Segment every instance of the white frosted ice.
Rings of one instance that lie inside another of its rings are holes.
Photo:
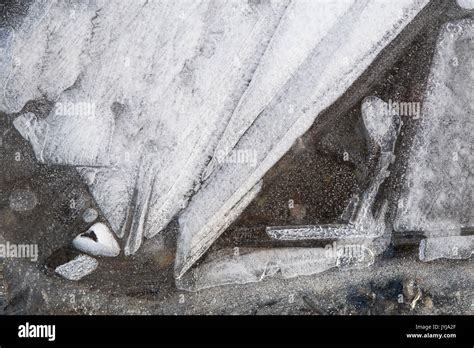
[[[299,276],[307,276],[321,273],[336,267],[343,269],[364,268],[373,264],[375,256],[371,245],[360,243],[335,243],[322,248],[285,248],[263,249],[243,249],[235,248],[231,250],[224,249],[210,255],[200,264],[192,269],[181,278],[176,281],[177,287],[183,290],[194,291],[212,287],[233,284],[244,284],[258,282],[268,278],[276,278],[287,279]]]
[[[394,144],[393,128],[394,116],[397,114],[388,114],[388,104],[379,98],[372,96],[364,99],[361,108],[361,112],[364,124],[369,140],[372,140],[375,145],[381,147],[382,150],[389,151]],[[385,149],[386,145],[390,147]]]
[[[119,237],[129,234],[126,252],[133,253],[139,248],[142,235],[152,236],[161,230],[185,205],[188,197],[198,185],[200,176],[241,95],[245,91],[289,1],[244,2],[238,1],[130,1],[96,1],[85,7],[79,0],[74,8],[63,3],[45,6],[35,3],[13,42],[11,52],[13,57],[20,57],[21,64],[0,73],[4,88],[0,108],[7,112],[19,112],[26,101],[44,96],[55,102],[54,108],[46,118],[26,113],[15,120],[15,127],[31,142],[38,160],[50,163],[75,165],[90,187],[93,195]]]
[[[461,8],[468,9],[470,10],[474,9],[474,0],[457,0],[457,2]]]
[[[451,259],[466,259],[470,258],[474,251],[474,235],[468,236],[453,236],[445,237],[427,238],[421,241],[419,249],[419,258],[423,261],[431,261],[442,258]]]
[[[59,266],[55,270],[55,272],[67,279],[76,281],[81,279],[87,275],[93,272],[98,266],[98,261],[95,259],[87,255],[79,255],[71,261]]]
[[[290,278],[300,275],[309,275],[326,271],[336,266],[336,257],[323,248],[277,248],[275,249],[249,250],[237,255],[230,254],[218,257],[192,270],[181,279],[177,281],[178,288],[190,291],[195,291],[206,288],[230,284],[243,284],[261,281],[267,278]]]
[[[350,0],[333,1],[329,0],[318,1],[308,0],[292,1],[281,20],[252,79],[251,83],[242,96],[227,125],[224,133],[214,151],[214,155],[204,174],[206,178],[219,164],[218,158],[226,156],[235,146],[240,138],[251,125],[257,116],[271,103],[273,98],[281,93],[281,89],[290,79],[305,60],[315,46],[323,41],[346,13],[354,7],[354,1]],[[295,112],[296,105],[288,105],[288,113]]]
[[[348,12],[343,15],[320,43],[315,45],[305,60],[262,112],[254,117],[252,123],[239,140],[234,149],[253,149],[257,151],[258,165],[254,167],[223,164],[208,177],[205,184],[193,197],[189,205],[180,218],[181,232],[177,250],[176,276],[181,277],[222,232],[221,225],[226,212],[239,201],[244,194],[287,152],[295,140],[309,128],[318,114],[336,100],[364,70],[376,56],[424,6],[426,2],[401,1],[390,3],[383,1],[356,1]],[[290,105],[293,112],[288,111]],[[260,96],[254,96],[258,101]]]
[[[474,226],[474,159],[472,135],[474,131],[474,37],[474,20],[467,19],[459,21],[447,23],[440,33],[433,64],[428,82],[427,94],[423,104],[420,128],[414,143],[407,168],[405,188],[400,200],[395,225],[397,231],[422,231],[428,236],[454,235],[456,230],[460,234],[461,229]]]

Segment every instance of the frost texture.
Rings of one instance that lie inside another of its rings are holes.
[[[261,281],[264,279],[272,277],[281,278],[290,278],[300,275],[308,275],[325,271],[336,266],[336,258],[331,256],[322,248],[275,248],[277,249],[253,250],[246,251],[239,255],[226,255],[219,257],[191,271],[182,279],[177,282],[178,288],[190,291],[195,291],[206,288],[229,284],[243,284]]]
[[[457,0],[458,5],[463,8],[466,9],[470,10],[474,9],[474,0]]]
[[[414,17],[429,2],[425,0],[307,1],[272,0],[259,2],[182,0],[178,1],[137,0],[76,2],[34,2],[18,31],[0,33],[6,59],[0,64],[0,111],[9,113],[20,112],[27,101],[45,98],[55,103],[48,115],[21,114],[15,121],[16,128],[30,141],[38,159],[47,163],[76,166],[117,236],[127,239],[125,254],[134,254],[145,237],[155,236],[181,211],[176,275],[180,276],[194,263],[249,203],[258,191],[261,178],[311,125],[319,112],[335,101],[369,65],[377,55]],[[220,161],[223,155],[242,150],[256,152],[257,165]]]
[[[267,1],[258,3],[235,1],[130,1],[96,1],[87,6],[79,0],[69,7],[65,2],[34,3],[20,30],[15,33],[10,53],[13,58],[11,67],[0,72],[3,88],[0,109],[6,112],[19,112],[27,101],[45,97],[55,103],[49,115],[22,114],[15,121],[15,126],[31,143],[38,159],[42,162],[75,166],[91,189],[93,195],[118,236],[127,238],[126,253],[132,254],[139,248],[143,236],[151,237],[160,231],[186,204],[187,198],[199,184],[200,176],[240,97],[246,88],[287,6],[287,1]]]
[[[354,1],[349,10],[337,20],[335,25],[329,28],[327,35],[311,49],[302,64],[300,64],[291,77],[258,115],[254,115],[254,119],[250,127],[246,129],[235,146],[234,151],[240,149],[253,149],[257,150],[258,165],[254,167],[221,164],[207,179],[205,184],[193,197],[187,208],[180,217],[181,231],[178,247],[175,274],[176,278],[182,276],[224,230],[223,225],[227,223],[225,215],[241,198],[290,148],[295,140],[307,131],[319,113],[335,101],[369,65],[376,56],[424,6],[427,2],[413,1],[401,1],[390,3],[383,1]],[[260,96],[256,95],[253,103],[260,103]],[[232,116],[240,119],[239,113]],[[322,9],[326,3],[320,3]],[[290,21],[289,26],[295,23]],[[264,65],[258,67],[264,69]]]
[[[441,258],[454,259],[466,259],[470,258],[474,250],[474,236],[452,236],[448,237],[425,238],[420,244],[419,255],[421,261],[430,261]]]
[[[79,255],[74,259],[56,268],[55,272],[67,279],[76,281],[81,279],[87,275],[93,272],[98,266],[98,261],[90,256],[84,255]]]
[[[474,160],[472,135],[474,131],[474,57],[472,53],[474,49],[474,21],[471,19],[447,24],[443,29],[438,40],[437,49],[428,84],[428,92],[423,106],[421,126],[413,147],[406,174],[406,188],[400,200],[395,227],[397,231],[422,231],[428,236],[456,235],[461,233],[461,229],[474,226],[474,174]]]

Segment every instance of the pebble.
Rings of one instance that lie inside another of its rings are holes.
[[[474,0],[457,0],[458,5],[463,8],[466,9],[470,9],[468,10],[474,9]]]
[[[87,230],[87,231],[80,234],[73,240],[73,246],[77,249],[83,252],[97,256],[103,256],[114,257],[120,255],[120,247],[109,228],[104,223],[96,223]]]
[[[427,296],[423,298],[423,306],[427,309],[431,309],[429,310],[433,309],[434,305],[432,300],[431,297]]]
[[[416,289],[415,280],[413,279],[405,279],[403,282],[403,294],[405,297],[407,301],[411,302],[411,301],[414,297],[416,293]]]
[[[91,208],[88,208],[83,212],[82,217],[83,221],[87,222],[85,223],[90,223],[94,221],[98,218],[98,213],[95,209]]]

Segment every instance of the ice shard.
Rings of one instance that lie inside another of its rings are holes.
[[[427,238],[421,241],[419,251],[419,258],[423,261],[431,261],[442,258],[451,259],[466,259],[470,258],[474,251],[474,236],[460,236],[438,237],[433,237]]]
[[[261,281],[267,278],[291,278],[297,275],[308,275],[322,272],[330,269],[336,266],[337,258],[323,248],[278,248],[274,249],[252,250],[243,250],[238,255],[234,255],[231,251],[221,256],[216,256],[215,258],[192,270],[181,279],[177,281],[178,288],[189,291],[196,291],[201,289],[229,284],[243,284]]]
[[[336,267],[342,269],[364,268],[372,265],[375,260],[375,255],[371,245],[365,243],[335,242],[322,248],[300,248],[296,247],[290,248],[257,249],[237,248],[229,250],[224,249],[210,254],[199,266],[194,267],[181,278],[176,281],[177,288],[188,291],[196,291],[208,288],[232,284],[244,284],[258,282],[271,278],[289,279],[295,277],[322,273]]]
[[[439,237],[460,234],[462,229],[472,228],[474,224],[474,174],[474,160],[472,135],[474,131],[474,21],[469,19],[447,23],[440,33],[428,83],[427,94],[423,105],[421,123],[419,131],[413,145],[410,159],[407,167],[405,189],[400,200],[394,228],[399,231],[415,231],[422,232],[428,237]]]
[[[72,260],[66,263],[59,266],[54,271],[66,279],[76,281],[81,279],[86,276],[95,271],[98,266],[98,261],[94,258],[87,255],[81,254]]]

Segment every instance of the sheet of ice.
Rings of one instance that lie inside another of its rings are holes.
[[[84,10],[75,12],[74,18],[70,18],[70,8],[67,2],[59,1],[50,1],[46,2],[36,1],[30,5],[28,14],[25,18],[20,29],[12,32],[10,48],[2,57],[6,62],[0,66],[0,110],[8,113],[19,112],[27,101],[41,98],[45,96],[52,101],[58,98],[63,91],[74,84],[79,74],[82,57],[81,50],[90,37],[88,31],[90,24],[90,18]]]
[[[220,220],[241,198],[276,162],[290,148],[294,141],[310,127],[318,113],[335,101],[368,66],[376,56],[426,4],[426,1],[399,1],[395,2],[377,1],[357,1],[330,29],[326,29],[328,33],[310,52],[303,62],[260,114],[255,115],[251,125],[237,142],[233,150],[251,149],[257,152],[258,165],[254,167],[222,163],[209,176],[202,188],[194,195],[189,205],[180,218],[181,231],[178,245],[175,275],[180,278],[222,232]],[[254,100],[259,100],[261,95],[256,95]]]
[[[419,258],[423,261],[431,261],[442,258],[451,259],[466,259],[470,258],[474,251],[474,235],[470,236],[456,236],[432,238],[433,237],[427,238],[421,241],[419,249]]]
[[[267,106],[276,95],[280,93],[282,88],[304,61],[314,47],[324,39],[345,13],[354,6],[355,0],[342,0],[338,1],[328,0],[317,1],[309,0],[292,1],[282,18],[278,27],[270,42],[262,59],[252,78],[250,85],[240,99],[231,119],[227,125],[224,133],[214,151],[214,155],[203,176],[207,177],[219,166],[219,159],[226,157],[255,119]],[[290,104],[287,112],[291,112]]]
[[[336,257],[323,248],[278,248],[274,249],[252,250],[244,250],[235,256],[232,251],[221,257],[216,257],[212,260],[192,270],[176,282],[178,288],[189,291],[197,291],[206,288],[230,284],[243,284],[261,281],[267,278],[273,277],[280,278],[291,278],[298,275],[309,275],[325,271],[336,266]]]
[[[13,29],[9,28],[0,28],[0,72],[5,71],[9,69],[12,62],[11,55],[11,44],[14,33]]]
[[[15,126],[25,138],[29,139],[39,160],[48,163],[72,165],[76,167],[90,187],[92,193],[117,235],[122,237],[129,232],[125,252],[131,254],[139,248],[143,235],[152,236],[160,231],[185,205],[188,196],[198,187],[201,174],[240,97],[245,90],[288,4],[286,0],[260,2],[183,0],[179,1],[95,1],[85,5],[80,0],[69,2],[53,2],[43,6],[36,2],[12,42],[11,57],[20,58],[21,64],[2,70],[3,96],[0,102],[0,110],[11,113],[20,111],[28,100],[45,97],[55,103],[49,115],[24,114],[15,120]]]
[[[440,236],[444,230],[446,235],[452,235],[454,231],[474,226],[474,157],[472,136],[474,129],[474,20],[468,19],[446,24],[441,31],[437,45],[435,56],[428,83],[427,95],[423,103],[421,125],[413,146],[410,159],[407,167],[405,188],[400,200],[395,225],[396,231],[422,231],[428,236],[432,235]]]
[[[187,291],[196,291],[207,288],[232,284],[244,284],[263,281],[268,278],[280,278],[287,279],[299,276],[304,276],[318,274],[336,267],[344,270],[368,267],[374,263],[375,257],[371,244],[346,242],[340,243],[335,242],[324,247],[326,248],[285,248],[263,249],[243,249],[237,248],[220,250],[207,256],[203,262],[192,269],[176,282],[178,288]]]
[[[95,259],[87,255],[80,255],[72,260],[62,265],[58,266],[55,270],[55,272],[67,279],[76,281],[81,279],[87,275],[93,272],[98,266],[98,261]]]

